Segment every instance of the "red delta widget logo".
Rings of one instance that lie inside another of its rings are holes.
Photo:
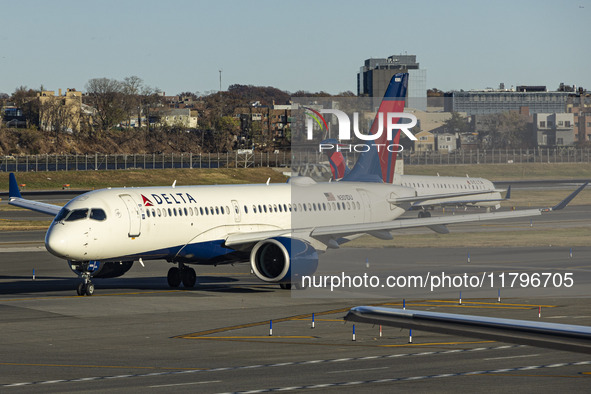
[[[338,143],[338,144],[323,142],[319,144],[319,152],[336,150],[338,152],[344,151],[353,152],[368,152],[373,146],[377,151],[400,152],[403,150],[403,146],[398,143],[401,131],[412,141],[416,141],[418,139],[408,130],[417,125],[417,119],[415,115],[409,113],[399,112],[386,112],[378,111],[373,123],[369,134],[364,134],[359,131],[359,112],[353,112],[353,122],[350,121],[349,117],[345,112],[335,109],[322,109],[318,111],[307,107],[303,107],[307,110],[306,130],[307,134],[307,140],[313,140],[313,134],[314,122],[316,122],[321,129],[328,130],[328,124],[322,114],[332,114],[336,116],[338,123],[338,137],[339,141],[344,141],[351,140],[351,122],[353,126],[353,132],[356,138],[363,141],[372,141],[372,143],[352,144],[348,144]],[[403,120],[411,120],[408,122],[403,122]]]

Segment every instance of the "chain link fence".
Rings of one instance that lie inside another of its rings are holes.
[[[289,167],[291,161],[290,152],[283,151],[274,153],[266,152],[240,154],[236,152],[201,154],[184,153],[158,154],[113,154],[107,155],[103,154],[87,155],[34,155],[12,156],[0,156],[0,172],[58,171],[120,170],[139,169],[192,168],[238,168],[261,167]]]
[[[324,155],[315,151],[299,152],[294,156],[288,151],[241,153],[236,152],[201,154],[184,153],[170,154],[144,154],[42,155],[0,156],[0,172],[57,171],[118,170],[137,169],[198,168],[233,168],[276,167],[291,168],[303,174],[318,169],[310,169],[310,163],[321,163],[327,161]],[[398,157],[404,160],[405,165],[488,164],[555,163],[591,163],[591,150],[587,148],[541,148],[532,149],[457,150],[451,153],[436,151],[414,152],[401,152]],[[354,152],[343,152],[349,165],[354,165],[360,153]]]

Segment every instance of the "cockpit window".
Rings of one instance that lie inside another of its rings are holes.
[[[66,208],[62,208],[57,215],[54,220],[55,222],[59,222],[63,220],[71,211],[70,210]]]
[[[104,210],[103,209],[99,209],[93,208],[90,213],[90,219],[96,220],[98,221],[102,221],[106,219],[106,214]]]
[[[86,219],[88,215],[89,209],[85,208],[87,209],[82,209],[72,210],[70,214],[66,217],[65,221],[68,222],[74,221],[82,219]]]

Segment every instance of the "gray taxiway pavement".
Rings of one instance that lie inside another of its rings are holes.
[[[286,291],[261,282],[251,275],[248,264],[197,267],[198,285],[192,289],[169,289],[164,278],[170,265],[162,261],[146,262],[146,267],[137,264],[122,278],[95,280],[96,289],[94,297],[75,297],[77,280],[65,263],[43,249],[44,231],[25,232],[0,232],[0,386],[0,392],[171,392],[302,391],[335,390],[353,392],[404,390],[420,392],[526,392],[587,391],[591,384],[591,355],[580,354],[415,331],[411,345],[408,331],[384,326],[381,337],[377,326],[356,324],[356,341],[352,341],[352,324],[341,321],[348,308],[360,305],[388,305],[399,309],[404,298],[406,308],[585,325],[591,325],[591,246],[569,249],[549,246],[541,248],[385,248],[379,249],[345,248],[322,254],[320,274],[335,275],[341,273],[387,275],[463,275],[478,277],[505,273],[562,275],[572,272],[575,285],[569,288],[504,286],[498,303],[499,281],[492,286],[431,289],[419,287],[389,288],[377,293],[370,289]],[[534,218],[534,226],[586,226],[591,222],[589,206],[572,206],[560,213]],[[488,231],[489,225],[474,224],[451,227],[461,231]],[[512,229],[524,227],[523,219],[497,224]],[[315,329],[311,328],[312,312],[315,318]],[[268,335],[272,320],[273,336]],[[463,299],[459,306],[459,290]]]
[[[464,249],[339,249],[322,255],[322,262],[333,268],[337,264],[370,264],[370,269],[389,269],[395,274],[444,271],[471,272],[532,271],[575,272],[575,292],[532,297],[528,291],[503,290],[502,302],[497,302],[497,289],[464,290],[463,304],[459,306],[456,289],[432,293],[423,289],[408,289],[388,297],[358,298],[349,293],[313,298],[260,282],[250,274],[248,265],[198,267],[199,285],[193,289],[168,289],[165,278],[166,262],[148,262],[144,268],[137,264],[123,278],[98,280],[94,297],[75,297],[76,281],[64,262],[44,252],[15,252],[5,249],[0,258],[0,392],[59,392],[74,391],[97,392],[228,392],[258,390],[344,390],[353,392],[401,390],[449,392],[586,390],[591,384],[591,355],[565,352],[414,331],[411,345],[407,331],[384,326],[381,338],[378,327],[356,324],[356,341],[352,341],[352,324],[341,321],[347,309],[357,305],[384,304],[399,308],[404,297],[407,308],[536,320],[542,304],[542,321],[591,325],[591,307],[584,297],[591,288],[591,248],[578,248],[571,259],[566,250],[521,248],[479,249],[468,266]],[[311,328],[311,313],[315,313],[315,329]],[[268,335],[272,319],[273,336]]]

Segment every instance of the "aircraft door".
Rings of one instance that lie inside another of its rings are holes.
[[[129,217],[129,228],[128,237],[138,237],[141,233],[141,207],[129,194],[124,194],[119,196],[123,201],[126,205]]]
[[[231,200],[234,212],[234,216],[235,222],[239,223],[241,220],[240,209],[237,201],[235,200]]]

